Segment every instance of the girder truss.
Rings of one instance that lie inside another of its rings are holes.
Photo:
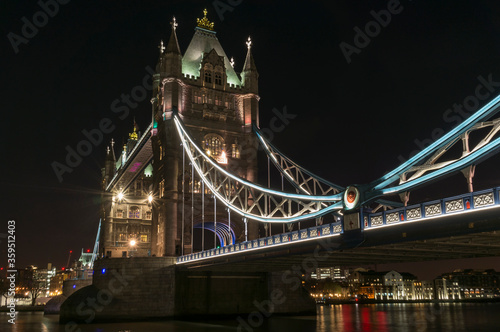
[[[283,154],[265,139],[258,127],[254,125],[253,128],[266,153],[280,173],[296,188],[301,192],[308,195],[328,195],[337,194],[346,189],[343,187],[332,183],[310,172],[299,165]]]
[[[246,218],[264,222],[283,223],[296,222],[319,217],[337,210],[342,210],[342,194],[338,193],[327,196],[321,196],[287,193],[281,192],[260,186],[233,175],[227,171],[195,144],[187,132],[178,114],[174,114],[174,121],[185,152],[198,175],[214,196],[228,208]]]
[[[474,154],[482,148],[489,144],[500,129],[500,118],[491,121],[478,123],[471,128],[454,141],[447,145],[439,149],[424,163],[418,166],[413,166],[408,170],[401,174],[400,184],[402,184],[417,179],[430,172],[441,169]],[[461,141],[462,143],[462,154],[459,158],[439,162],[443,155]],[[471,133],[477,130],[491,127],[490,131],[473,147],[471,148],[471,143],[469,139]]]
[[[487,121],[498,112],[500,105],[500,95],[491,101],[452,130],[397,168],[367,186],[365,199],[406,192],[429,182],[475,165],[479,162],[497,152],[500,145],[500,138],[494,138],[500,129],[500,119]],[[492,127],[474,147],[470,147],[471,142],[469,136],[473,131]],[[454,159],[444,160],[445,154],[461,141],[463,145],[461,156]],[[394,185],[396,181],[400,182]]]
[[[303,193],[309,195],[325,195],[341,193],[345,191],[344,187],[334,184],[307,170],[286,156],[269,142],[267,141],[258,127],[254,124],[253,128],[266,154],[270,159],[281,174],[298,190]],[[382,208],[387,209],[402,206],[402,203],[380,199],[376,201],[377,204],[373,211],[376,211]]]

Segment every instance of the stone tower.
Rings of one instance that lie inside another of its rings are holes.
[[[250,37],[247,42],[247,55],[241,73],[235,72],[234,62],[227,57],[217,38],[213,23],[208,21],[206,9],[203,18],[199,19],[192,39],[184,54],[181,53],[176,34],[177,22],[173,18],[170,38],[166,47],[161,42],[159,59],[153,79],[152,122],[151,140],[153,149],[153,207],[151,243],[153,254],[159,256],[175,256],[202,248],[192,246],[192,238],[203,238],[205,250],[216,245],[228,244],[222,233],[215,235],[213,225],[217,224],[230,236],[241,239],[244,229],[242,219],[235,215],[229,216],[227,210],[220,204],[216,203],[208,191],[203,194],[203,186],[198,176],[192,174],[189,160],[185,160],[172,116],[177,111],[195,142],[221,165],[236,175],[251,181],[257,180],[257,142],[252,130],[252,123],[258,124],[259,114],[258,75],[252,55]],[[258,238],[258,225],[250,221],[248,225],[248,239]],[[231,231],[226,227],[231,218]]]

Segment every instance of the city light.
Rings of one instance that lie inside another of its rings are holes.
[[[121,191],[120,193],[118,193],[117,197],[119,201],[122,201],[124,197],[124,195]]]
[[[151,204],[153,200],[153,197],[151,193],[148,197],[148,202]]]
[[[131,246],[135,246],[136,245],[136,241],[135,240],[131,240],[130,243]]]

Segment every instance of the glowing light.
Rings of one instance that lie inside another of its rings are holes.
[[[106,270],[106,268],[103,268],[101,272],[103,273],[101,274],[105,274]]]
[[[131,246],[135,246],[136,245],[136,241],[135,240],[131,240],[130,243]]]
[[[119,201],[123,200],[124,196],[124,195],[121,191],[117,196]]]
[[[148,197],[148,202],[151,204],[153,200],[153,197],[151,193]]]
[[[227,164],[228,162],[228,160],[225,152],[223,150],[221,154],[217,159],[217,162],[220,164]]]

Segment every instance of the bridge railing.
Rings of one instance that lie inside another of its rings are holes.
[[[420,204],[408,206],[376,213],[367,213],[363,215],[364,229],[368,230],[398,224],[404,222],[409,222],[440,217],[452,214],[466,213],[473,210],[482,209],[495,206],[500,204],[500,200],[499,195],[500,187],[479,191],[437,200],[427,202]]]
[[[215,248],[195,253],[177,257],[177,263],[180,264],[199,260],[217,256],[229,255],[245,251],[261,250],[265,248],[275,247],[291,243],[312,240],[318,238],[323,238],[333,236],[337,236],[343,233],[343,228],[340,222],[327,224],[284,233],[271,236],[225,246],[219,248]]]
[[[413,205],[375,213],[362,213],[363,229],[368,231],[373,229],[401,224],[407,222],[413,222],[421,220],[436,218],[454,214],[467,213],[477,210],[500,206],[500,187],[479,191]],[[234,254],[240,252],[256,250],[284,245],[291,243],[310,240],[332,236],[337,236],[344,233],[343,226],[341,222],[334,223],[311,227],[257,239],[191,254],[183,256],[177,257],[178,264],[200,260],[212,257]]]

